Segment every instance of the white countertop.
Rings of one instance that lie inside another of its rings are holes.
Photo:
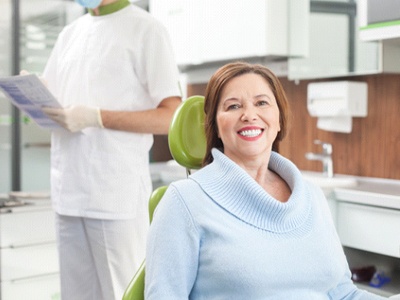
[[[41,210],[51,208],[50,192],[48,191],[39,192],[33,191],[35,192],[11,192],[8,194],[2,194],[0,200],[2,205],[0,207],[0,213],[21,212],[36,210]]]
[[[356,186],[348,187],[340,187],[334,188],[335,198],[339,201],[358,203],[368,205],[388,208],[400,210],[400,180],[387,179],[363,177],[355,177],[357,182]]]

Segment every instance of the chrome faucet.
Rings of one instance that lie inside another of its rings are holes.
[[[309,152],[305,154],[306,159],[311,160],[318,160],[322,162],[323,168],[323,174],[328,177],[333,177],[333,168],[332,155],[331,157],[332,151],[332,146],[330,143],[326,143],[319,140],[314,140],[314,144],[321,145],[322,147],[322,153],[315,153]]]

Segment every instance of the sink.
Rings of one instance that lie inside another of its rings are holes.
[[[327,189],[330,190],[335,188],[344,187],[350,187],[357,186],[358,182],[356,178],[352,176],[344,175],[340,174],[336,174],[335,173],[333,177],[328,177],[321,173],[322,172],[305,171],[301,171],[302,174],[304,178],[305,179],[319,186],[323,189]]]

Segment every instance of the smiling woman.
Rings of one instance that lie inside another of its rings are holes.
[[[278,113],[279,121],[279,129],[276,138],[272,139],[272,150],[277,151],[279,143],[285,136],[289,127],[290,109],[283,87],[278,79],[269,69],[257,64],[233,63],[222,67],[212,76],[206,90],[206,97],[205,110],[206,114],[205,125],[206,135],[208,140],[207,147],[207,151],[204,160],[204,166],[212,161],[211,149],[215,148],[223,150],[225,145],[220,138],[217,123],[217,114],[224,110],[232,109],[233,106],[243,113],[244,106],[249,107],[242,102],[246,99],[252,99],[254,107],[259,107],[259,111],[267,110]],[[248,118],[247,114],[251,111],[245,111],[242,115],[243,118]],[[236,85],[240,82],[240,86]]]
[[[267,164],[272,145],[280,129],[279,116],[280,114],[275,97],[265,79],[260,75],[249,73],[234,78],[228,82],[222,91],[216,116],[218,135],[224,146],[224,153],[235,162],[238,163],[242,160],[242,156],[257,155]]]
[[[205,129],[207,148],[202,168],[187,178],[170,184],[154,215],[149,234],[146,255],[146,299],[189,299],[193,300],[206,299],[354,299],[375,300],[384,298],[360,290],[352,283],[350,271],[323,192],[319,187],[305,180],[297,167],[290,161],[274,151],[287,132],[288,106],[284,91],[275,75],[264,66],[238,62],[223,66],[211,78],[206,89],[205,104]]]

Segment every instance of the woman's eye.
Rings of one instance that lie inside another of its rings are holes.
[[[228,106],[227,109],[228,110],[234,110],[239,108],[241,106],[238,104],[232,104]]]
[[[263,106],[268,105],[268,101],[264,100],[261,100],[257,102],[257,106]]]

